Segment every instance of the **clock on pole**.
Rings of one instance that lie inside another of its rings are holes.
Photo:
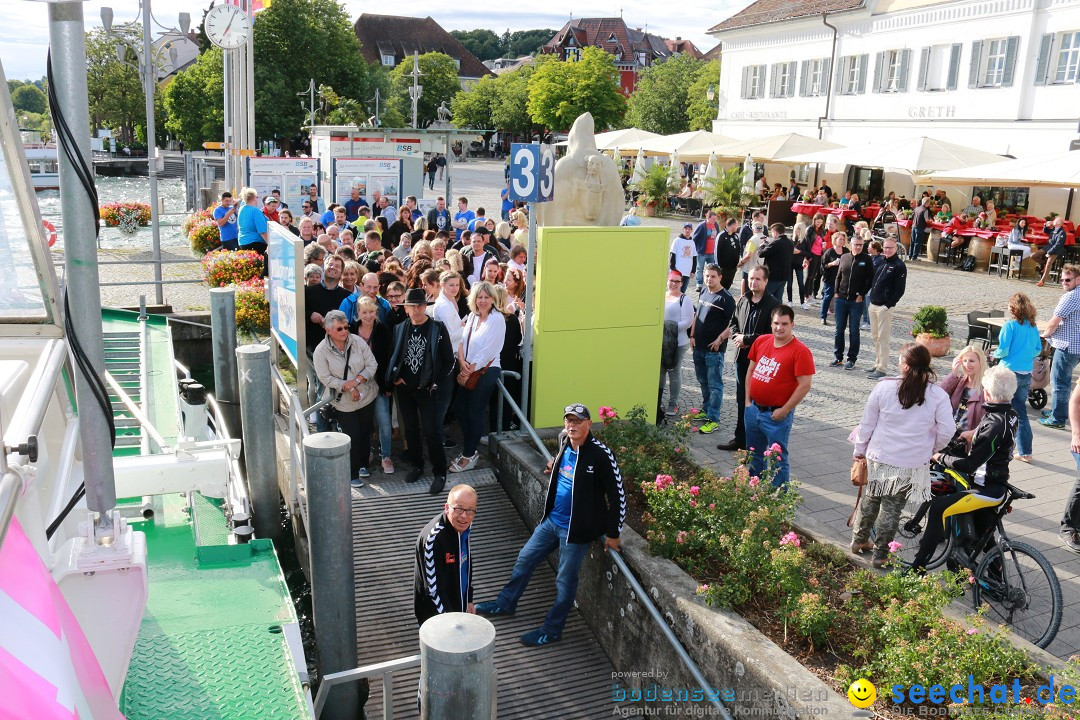
[[[224,4],[211,8],[205,18],[204,25],[208,38],[218,47],[228,50],[237,49],[246,43],[250,28],[250,20],[246,12],[234,5]]]

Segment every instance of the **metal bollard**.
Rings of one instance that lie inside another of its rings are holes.
[[[321,675],[352,669],[358,665],[352,532],[352,507],[350,485],[350,438],[343,433],[316,433],[303,440],[304,462],[310,523],[307,529],[309,537],[313,614]],[[322,720],[354,720],[359,714],[359,694],[355,682],[331,688]]]
[[[235,291],[231,288],[210,288],[210,297],[215,390],[215,396],[221,409],[230,437],[236,437],[240,431],[238,383],[236,357]]]
[[[272,398],[272,381],[270,369],[270,349],[262,345],[246,345],[236,350],[239,385],[239,397],[241,413],[243,460],[255,518],[254,526],[258,537],[280,540],[281,528],[279,513],[280,502],[277,477],[276,447]]]
[[[496,691],[493,656],[496,632],[491,622],[481,616],[465,613],[446,613],[429,618],[422,626],[419,634],[421,662],[420,690],[421,694],[421,717],[425,720],[490,720],[495,717]]]

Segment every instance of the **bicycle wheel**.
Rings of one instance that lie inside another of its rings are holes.
[[[1038,550],[1022,542],[1004,540],[985,554],[976,569],[976,581],[973,587],[973,603],[977,610],[983,602],[988,606],[987,617],[1001,624],[1009,625],[1015,633],[1041,648],[1046,648],[1054,639],[1061,623],[1063,602],[1060,584],[1052,566]]]
[[[926,517],[926,510],[929,503],[925,503],[920,510],[913,518],[902,516],[896,536],[896,540],[901,543],[902,547],[898,553],[904,568],[910,568],[917,552],[928,521]],[[944,563],[950,552],[953,540],[953,523],[951,519],[947,522],[946,531],[943,541],[937,545],[927,562],[926,569],[930,570],[938,568]]]

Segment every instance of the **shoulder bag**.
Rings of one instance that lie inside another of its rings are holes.
[[[339,411],[334,405],[341,397],[343,393],[339,391],[331,402],[319,408],[319,412],[322,417],[329,422],[334,422],[337,420]],[[345,360],[345,364],[341,380],[345,381],[348,375],[349,369],[349,362],[352,348],[350,343],[346,351]]]
[[[487,371],[493,362],[494,358],[489,363],[482,368],[467,375],[459,371],[456,382],[466,390],[475,390],[480,379]],[[466,340],[465,353],[465,357],[468,358],[468,350],[472,335],[477,323],[478,319],[474,314],[474,319]]]

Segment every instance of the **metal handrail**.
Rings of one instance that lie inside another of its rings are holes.
[[[16,504],[22,492],[23,482],[19,475],[12,471],[8,470],[0,478],[0,548],[2,546],[14,512]]]
[[[696,662],[689,655],[635,576],[619,552],[607,552],[610,558],[626,578],[633,591],[643,604],[649,613],[702,690],[710,687]],[[508,391],[499,378],[497,386],[521,422],[521,426],[529,435],[542,456],[549,461],[554,459]],[[720,700],[709,700],[724,720],[732,720],[731,714]],[[503,371],[502,375],[518,376],[516,372]],[[499,425],[501,429],[501,408]]]
[[[309,435],[306,417],[332,401],[327,397],[322,398],[311,407],[304,409],[297,393],[285,380],[278,368],[272,365],[271,368],[273,381],[280,395],[286,398],[289,407],[286,419],[289,441],[289,496],[287,500],[291,511],[299,511],[305,527],[309,527],[308,511],[304,496],[300,491],[300,485],[306,486],[304,471],[303,442]]]
[[[157,429],[110,373],[105,371],[105,378],[111,390],[117,395],[121,402],[158,445],[164,453],[170,452],[171,448]]]
[[[229,495],[229,501],[233,514],[239,511],[250,514],[250,496],[244,476],[240,468],[238,457],[240,453],[229,451],[229,473],[227,485],[227,491]],[[206,398],[210,419],[213,423],[213,428],[219,439],[227,440],[231,439],[219,405],[212,394],[207,394]],[[236,492],[236,485],[239,481],[242,492]],[[241,507],[235,507],[238,500]]]
[[[321,679],[319,689],[314,700],[315,718],[319,717],[325,705],[329,689],[333,686],[349,682],[381,676],[383,681],[383,720],[393,720],[393,682],[392,677],[394,672],[419,666],[421,661],[421,655],[414,655],[325,675]]]

